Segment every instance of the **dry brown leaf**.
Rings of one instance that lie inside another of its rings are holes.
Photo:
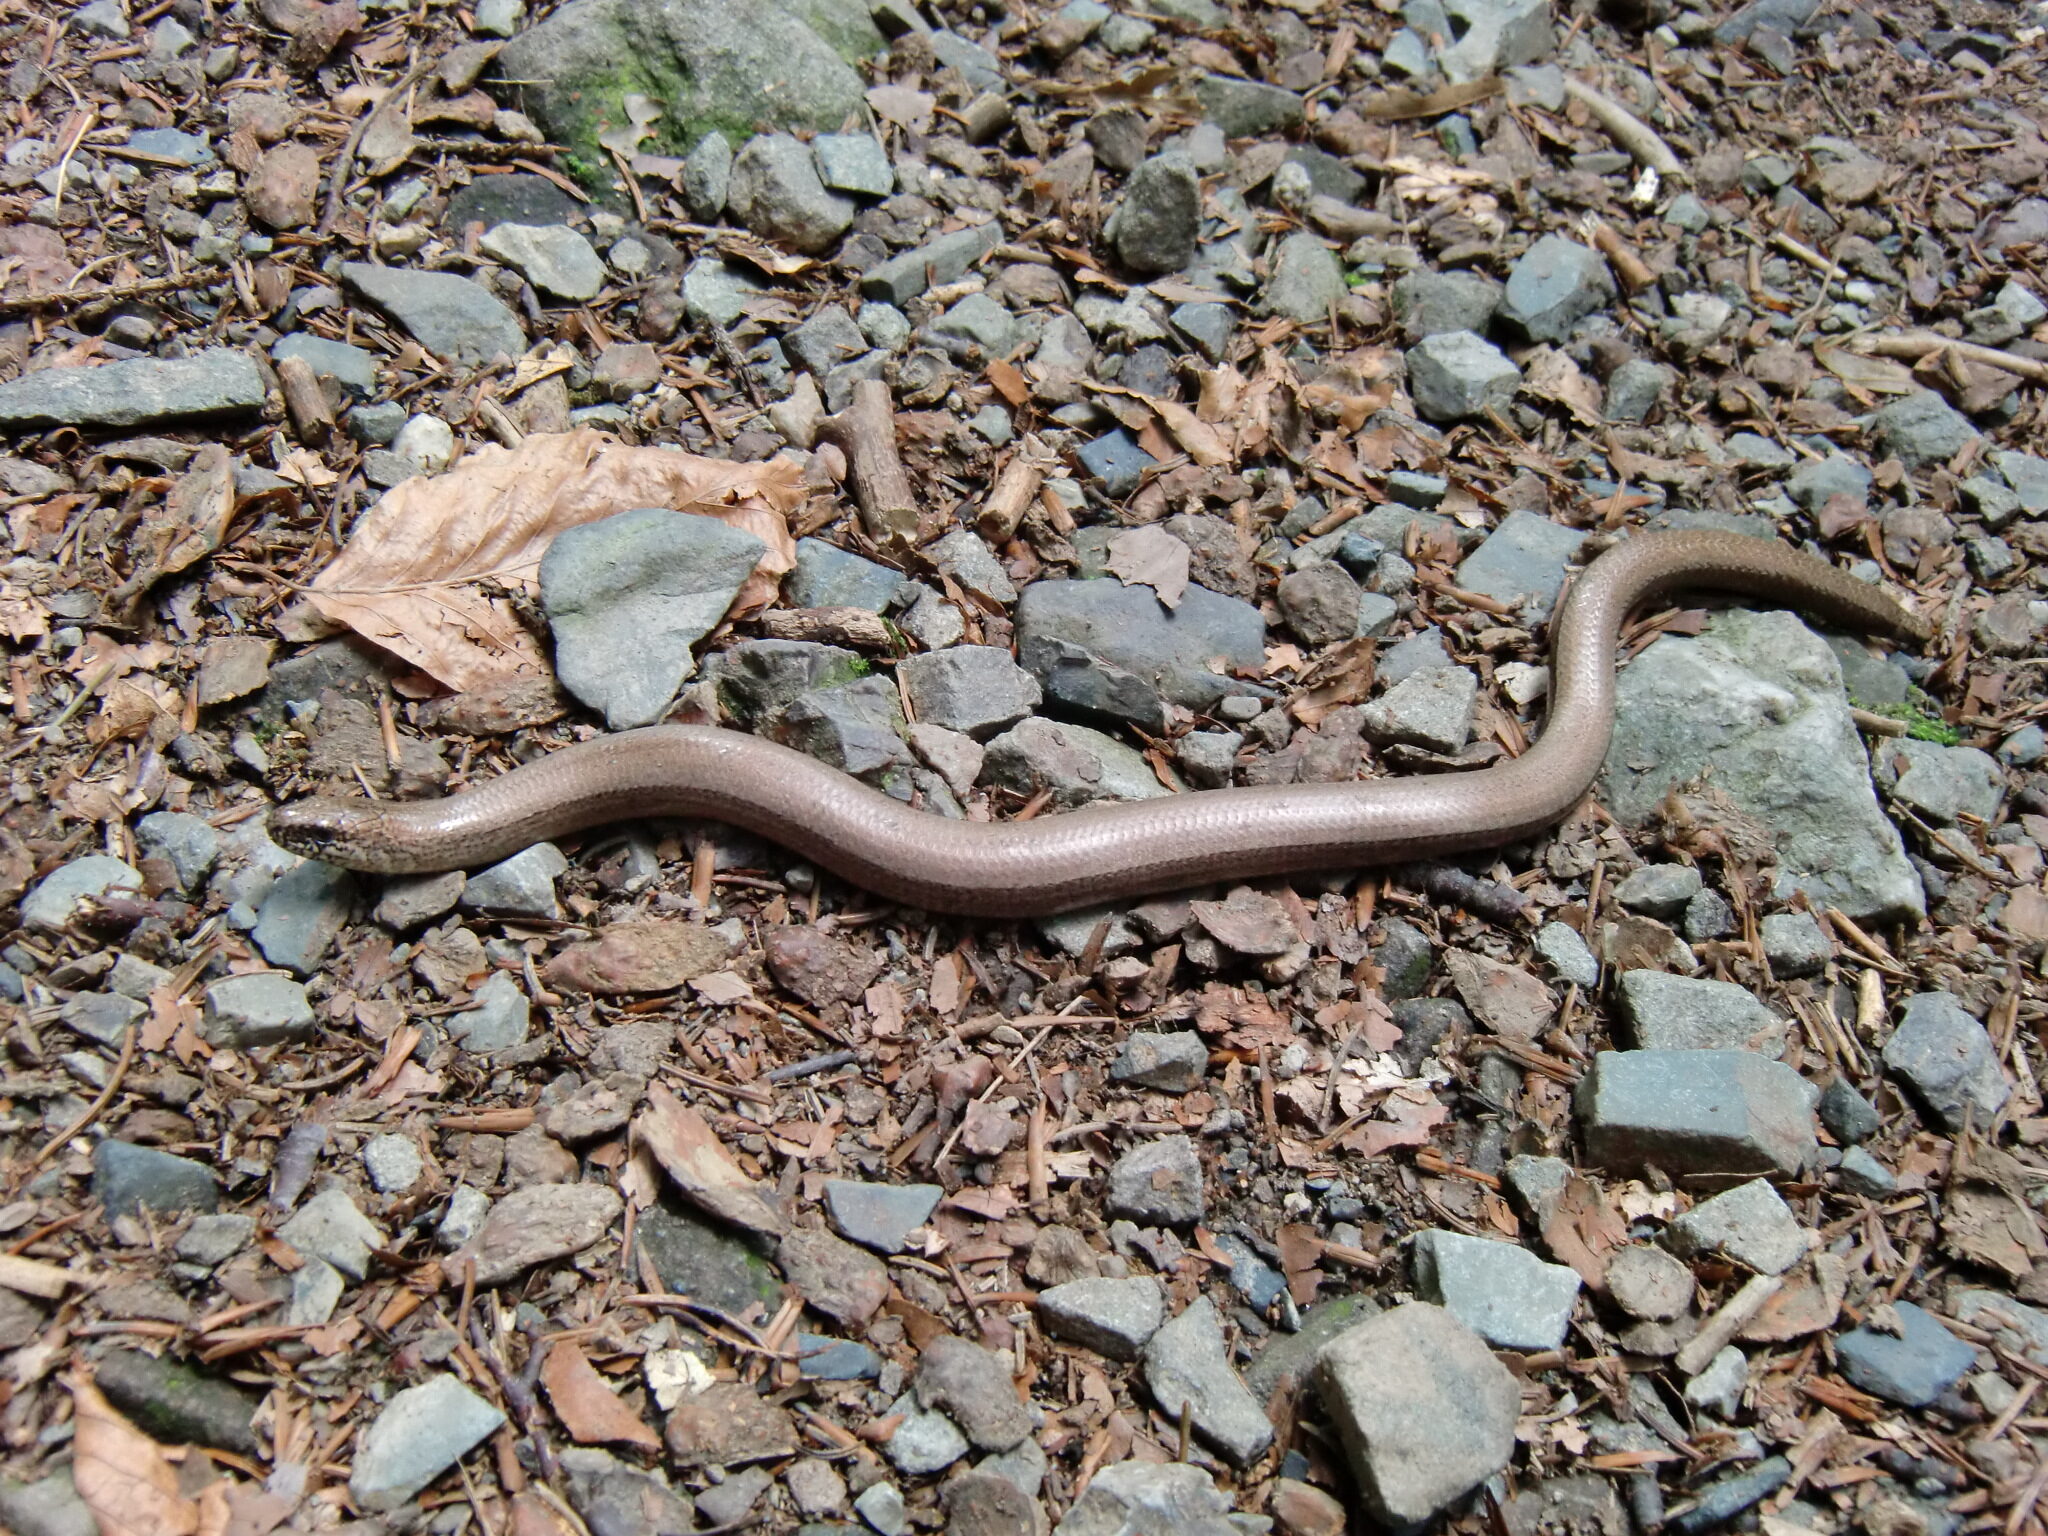
[[[1144,525],[1115,532],[1108,541],[1107,569],[1126,585],[1143,585],[1152,588],[1163,605],[1176,610],[1188,585],[1191,553],[1188,545],[1156,525]]]
[[[199,1505],[179,1495],[177,1474],[159,1445],[114,1410],[87,1375],[80,1374],[70,1381],[74,1409],[73,1476],[79,1495],[99,1527],[100,1536],[193,1536],[199,1524]]]
[[[768,549],[733,604],[735,614],[766,606],[795,558],[787,517],[804,499],[798,467],[785,461],[738,464],[663,449],[622,445],[589,428],[566,433],[530,435],[515,449],[488,447],[468,455],[442,476],[412,478],[391,490],[363,517],[348,544],[312,585],[311,602],[325,617],[348,626],[458,692],[478,689],[549,670],[540,642],[519,620],[506,590],[534,592],[540,558],[557,533],[634,508],[662,507],[721,519],[760,537]]]
[[[209,442],[195,454],[186,473],[172,486],[160,511],[147,515],[134,539],[132,575],[107,598],[109,613],[120,623],[130,622],[149,589],[164,576],[184,570],[219,546],[236,506],[232,457],[223,445]]]
[[[701,1114],[678,1100],[660,1084],[650,1086],[646,1104],[634,1121],[634,1132],[685,1197],[710,1214],[751,1230],[777,1236],[787,1231],[787,1223],[768,1195],[738,1167]]]
[[[1554,1259],[1574,1269],[1589,1288],[1604,1293],[1606,1268],[1611,1255],[1629,1241],[1628,1219],[1607,1200],[1604,1190],[1595,1182],[1574,1174],[1560,1194],[1543,1229],[1543,1240]]]
[[[572,1438],[581,1444],[628,1443],[659,1451],[662,1442],[654,1430],[618,1398],[575,1344],[564,1341],[553,1344],[542,1366],[541,1379],[555,1413]]]
[[[1526,363],[1522,389],[1526,394],[1564,406],[1581,424],[1591,428],[1599,428],[1605,420],[1601,393],[1597,385],[1586,377],[1569,355],[1557,348],[1542,348]]]
[[[1816,343],[1813,356],[1846,386],[1872,394],[1911,394],[1919,388],[1910,368],[1903,363],[1853,352],[1840,345]]]
[[[1197,465],[1209,468],[1230,463],[1229,444],[1226,435],[1211,425],[1197,412],[1177,402],[1164,399],[1151,399],[1149,403],[1167,430]]]

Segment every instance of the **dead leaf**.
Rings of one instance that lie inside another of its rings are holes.
[[[130,623],[150,588],[163,577],[183,570],[214,551],[224,537],[236,506],[232,456],[221,443],[204,444],[195,454],[186,473],[171,487],[160,510],[145,517],[133,543],[134,562],[130,578],[108,596],[108,610],[118,623]]]
[[[648,1089],[647,1103],[634,1122],[634,1135],[650,1151],[682,1195],[710,1214],[753,1231],[779,1236],[787,1231],[787,1223],[766,1192],[739,1168],[700,1113],[676,1099],[667,1089],[656,1083]]]
[[[1574,1174],[1567,1182],[1543,1228],[1543,1239],[1553,1258],[1575,1270],[1590,1289],[1604,1291],[1606,1266],[1611,1255],[1629,1242],[1628,1220],[1608,1200],[1603,1189],[1592,1180]]]
[[[760,537],[768,549],[735,600],[734,613],[751,612],[773,599],[781,575],[795,564],[787,515],[804,501],[799,467],[786,461],[738,464],[663,449],[622,445],[589,428],[566,433],[529,435],[515,450],[489,446],[465,457],[444,475],[414,477],[391,490],[362,518],[348,544],[314,582],[310,600],[323,615],[360,633],[458,692],[549,671],[540,642],[517,618],[510,597],[493,594],[492,587],[534,592],[541,555],[559,532],[634,508],[662,507],[721,519]]]
[[[2048,1256],[2048,1244],[2044,1244],[2032,1214],[2023,1201],[1999,1189],[1973,1183],[1955,1189],[1950,1195],[1941,1225],[1943,1250],[1959,1258],[2002,1270],[2016,1281],[2028,1274],[2037,1260]]]
[[[1392,1091],[1382,1105],[1379,1118],[1355,1129],[1341,1139],[1339,1145],[1371,1157],[1397,1147],[1412,1147],[1427,1144],[1433,1129],[1448,1120],[1449,1112],[1426,1088],[1403,1088]]]
[[[541,1370],[541,1380],[556,1414],[571,1437],[580,1444],[629,1443],[657,1452],[662,1444],[655,1431],[618,1398],[580,1350],[572,1342],[558,1341],[550,1348]]]
[[[1175,401],[1155,398],[1148,402],[1173,438],[1198,466],[1212,467],[1230,464],[1231,458],[1227,437],[1208,422],[1196,411]]]
[[[1850,388],[1872,394],[1907,394],[1920,389],[1909,367],[1898,361],[1873,357],[1851,351],[1840,345],[1815,343],[1813,357]]]
[[[358,167],[371,176],[382,176],[394,171],[410,157],[418,143],[412,131],[411,89],[386,93],[373,108],[357,148]]]
[[[1590,428],[1601,428],[1605,419],[1601,391],[1595,383],[1586,377],[1569,355],[1559,349],[1546,347],[1539,350],[1526,362],[1522,387],[1524,393],[1563,406],[1582,424]]]
[[[573,945],[551,959],[542,971],[547,983],[582,992],[604,994],[671,991],[722,967],[730,956],[726,941],[701,924],[682,919],[649,918],[615,924],[603,930],[595,940]]]
[[[1327,1005],[1315,1014],[1315,1023],[1340,1041],[1356,1030],[1367,1054],[1376,1056],[1394,1050],[1404,1032],[1392,1019],[1391,1012],[1383,998],[1376,994],[1366,994],[1357,998]]]
[[[1107,569],[1125,584],[1150,586],[1167,609],[1177,609],[1189,581],[1191,551],[1188,545],[1156,525],[1149,524],[1114,532],[1108,541]]]
[[[1495,75],[1477,81],[1448,85],[1432,92],[1424,93],[1404,89],[1384,92],[1357,103],[1354,108],[1361,117],[1376,121],[1393,121],[1438,116],[1490,97],[1502,89],[1502,81]]]
[[[102,1536],[191,1536],[198,1528],[199,1506],[179,1494],[177,1473],[158,1444],[115,1411],[87,1376],[81,1374],[70,1381],[74,1407],[73,1476],[79,1495],[97,1523]]]

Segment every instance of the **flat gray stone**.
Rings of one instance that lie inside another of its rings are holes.
[[[459,870],[426,875],[390,877],[371,916],[379,924],[396,932],[407,932],[454,909],[466,888],[467,874]]]
[[[1514,1428],[1520,1405],[1520,1387],[1480,1337],[1444,1309],[1420,1301],[1396,1307],[1344,1330],[1317,1356],[1315,1379],[1318,1392],[1340,1435],[1366,1508],[1378,1521],[1397,1529],[1419,1525],[1505,1467],[1514,1451]]]
[[[1577,1091],[1576,1105],[1587,1162],[1616,1173],[1634,1172],[1651,1163],[1669,1174],[1799,1174],[1818,1154],[1808,1084],[1782,1064],[1741,1050],[1640,1050],[1600,1053]]]
[[[982,1451],[1001,1452],[1012,1450],[1031,1434],[1034,1416],[1016,1396],[1007,1354],[993,1352],[958,1336],[942,1335],[925,1344],[914,1382],[917,1398],[924,1407],[943,1413],[958,1425],[971,1444]]]
[[[1589,247],[1559,234],[1544,235],[1515,263],[1506,283],[1497,316],[1532,342],[1563,342],[1579,319],[1613,300],[1616,290],[1604,257]]]
[[[305,1202],[296,1213],[276,1230],[279,1238],[297,1251],[320,1259],[351,1279],[362,1280],[367,1273],[373,1250],[386,1246],[384,1233],[362,1213],[345,1189],[332,1185]]]
[[[1554,38],[1549,0],[1444,0],[1442,10],[1456,22],[1442,29],[1443,35],[1457,40],[1438,50],[1438,63],[1446,79],[1455,84],[1479,80],[1508,68],[1533,64],[1550,51]]]
[[[792,361],[822,381],[832,370],[865,354],[871,346],[852,316],[840,305],[825,305],[783,338],[783,349]],[[823,541],[809,538],[799,542],[799,566],[785,578],[785,585],[798,579],[803,568],[803,551],[807,548],[831,551],[847,561],[855,561],[876,571],[886,570]],[[899,572],[889,571],[890,585],[873,606],[874,612],[886,605],[903,579]],[[797,606],[831,606],[835,604],[805,601]]]
[[[1520,605],[1532,618],[1547,618],[1562,588],[1568,567],[1588,537],[1584,531],[1565,527],[1534,513],[1515,509],[1458,568],[1457,581],[1461,587]]]
[[[1194,259],[1201,218],[1201,190],[1196,170],[1184,153],[1173,150],[1144,161],[1132,171],[1121,200],[1103,231],[1126,266],[1141,274],[1150,275],[1178,271]]]
[[[538,843],[469,877],[459,903],[465,911],[516,917],[552,918],[559,915],[553,882],[569,868],[567,858],[551,843]]]
[[[208,419],[252,413],[262,408],[267,393],[257,364],[239,349],[213,348],[183,359],[138,358],[89,366],[41,369],[0,385],[0,430],[15,434],[28,429],[59,426],[131,427],[171,421]]]
[[[1560,979],[1588,991],[1599,984],[1599,964],[1582,936],[1564,923],[1552,921],[1543,925],[1534,937],[1533,947]]]
[[[1210,1299],[1204,1295],[1155,1332],[1142,1350],[1143,1370],[1148,1391],[1170,1422],[1186,1412],[1197,1436],[1235,1466],[1246,1466],[1272,1443],[1273,1431],[1263,1409],[1229,1364],[1220,1317]]]
[[[1097,801],[1128,801],[1155,798],[1169,794],[1143,756],[1123,743],[1090,728],[1032,717],[991,740],[987,746],[983,776],[986,783],[1028,796],[1050,788],[1054,804],[1066,810]]]
[[[104,1045],[118,1048],[135,1025],[149,1013],[146,1003],[133,998],[112,993],[80,992],[65,1001],[58,1021],[75,1033]]]
[[[188,813],[158,811],[140,818],[135,828],[138,851],[145,860],[160,859],[170,866],[181,890],[191,891],[210,873],[218,856],[220,841],[218,831],[203,818]]]
[[[1867,1325],[1835,1337],[1834,1344],[1841,1373],[1852,1385],[1909,1409],[1926,1406],[1954,1386],[1975,1364],[1975,1349],[1944,1327],[1935,1317],[1912,1303],[1902,1301],[1891,1304],[1903,1330],[1896,1336]]]
[[[1238,77],[1207,73],[1194,82],[1194,94],[1203,114],[1230,138],[1251,137],[1289,128],[1302,122],[1305,110],[1303,98],[1294,92]]]
[[[1882,1050],[1885,1068],[1909,1086],[1915,1098],[1944,1130],[1960,1131],[1966,1121],[1986,1131],[2012,1092],[1985,1027],[1946,991],[1918,994],[1907,1002],[1904,1017]]]
[[[1979,438],[1975,427],[1940,396],[1924,389],[1898,398],[1875,413],[1868,425],[1881,451],[1911,468],[1946,462]]]
[[[1758,1178],[1702,1202],[1668,1223],[1664,1240],[1680,1258],[1719,1257],[1741,1264],[1760,1274],[1783,1274],[1808,1252],[1807,1232],[1769,1182]]]
[[[43,878],[22,898],[19,913],[22,926],[35,932],[60,933],[86,903],[118,890],[140,894],[144,888],[143,875],[124,861],[105,854],[92,854],[72,859]]]
[[[1468,331],[1432,333],[1411,347],[1407,354],[1409,391],[1419,415],[1431,422],[1456,422],[1508,407],[1521,383],[1521,371],[1504,353],[1480,336]]]
[[[1462,749],[1469,738],[1477,697],[1478,678],[1464,667],[1426,670],[1407,677],[1364,707],[1362,715],[1366,737],[1377,744],[1408,744],[1448,756]]]
[[[292,357],[304,360],[322,381],[332,380],[355,400],[367,400],[377,393],[376,355],[364,348],[307,333],[293,333],[282,337],[273,345],[271,355],[278,362]]]
[[[719,622],[767,548],[758,537],[719,519],[657,508],[641,508],[565,530],[548,546],[539,570],[541,598],[554,636],[556,669],[564,686],[582,702],[603,712],[610,729],[623,730],[659,721],[696,665],[692,647]]]
[[[1715,615],[1698,638],[1663,636],[1628,664],[1618,681],[1616,729],[1601,781],[1605,804],[1628,826],[1645,825],[1670,791],[1702,777],[1770,831],[1779,863],[1777,895],[1803,890],[1819,905],[1839,906],[1855,920],[1888,922],[1921,915],[1925,897],[1893,826],[1878,806],[1866,766],[1868,760],[1842,690],[1840,666],[1827,644],[1790,613],[1733,610]]]
[[[174,1251],[177,1258],[184,1262],[212,1267],[221,1263],[243,1249],[255,1234],[256,1224],[254,1217],[238,1213],[220,1213],[196,1216],[177,1241]]]
[[[966,1437],[947,1415],[931,1410],[921,1410],[907,1394],[892,1411],[904,1414],[903,1421],[882,1447],[884,1454],[898,1471],[910,1476],[927,1476],[942,1471],[968,1454],[969,1445]]]
[[[317,1021],[303,985],[288,977],[269,972],[226,977],[206,987],[200,1034],[211,1045],[250,1049],[309,1039],[317,1033]]]
[[[1206,1208],[1201,1162],[1193,1144],[1186,1135],[1168,1135],[1140,1145],[1120,1156],[1110,1169],[1105,1206],[1111,1217],[1128,1219],[1143,1225],[1186,1226],[1202,1218]]]
[[[1327,323],[1333,306],[1350,294],[1342,263],[1318,235],[1306,230],[1296,230],[1283,239],[1269,258],[1270,272],[1261,300],[1262,312],[1306,324]]]
[[[1874,779],[1883,790],[1941,825],[1951,825],[1964,815],[1994,821],[2005,795],[2005,774],[1995,759],[1979,749],[1915,740],[1909,737],[1880,742],[1872,751]]]
[[[365,1170],[373,1188],[380,1194],[402,1194],[418,1183],[424,1171],[423,1159],[415,1138],[398,1134],[387,1134],[370,1138],[363,1146],[361,1155]]]
[[[766,726],[764,734],[847,773],[881,784],[913,761],[903,737],[905,726],[900,691],[890,678],[862,677],[843,686],[818,689],[804,694],[780,710]]]
[[[1610,1299],[1632,1317],[1652,1321],[1670,1321],[1682,1315],[1692,1303],[1697,1282],[1691,1269],[1663,1249],[1639,1242],[1612,1253],[1606,1271],[1606,1287]]]
[[[1697,867],[1681,864],[1652,864],[1634,871],[1615,886],[1614,898],[1633,911],[1663,920],[1675,918],[1702,888],[1702,879]]]
[[[1412,1251],[1418,1293],[1427,1301],[1437,1303],[1495,1347],[1531,1352],[1555,1349],[1562,1344],[1580,1288],[1579,1274],[1565,1266],[1546,1263],[1517,1244],[1473,1237],[1444,1229],[1418,1233]]]
[[[1171,1093],[1186,1093],[1201,1085],[1206,1075],[1209,1055],[1208,1046],[1198,1032],[1185,1030],[1170,1032],[1135,1031],[1127,1037],[1111,1069],[1111,1080]]]
[[[219,1187],[213,1172],[197,1162],[158,1150],[109,1138],[93,1148],[93,1193],[110,1219],[146,1210],[160,1217],[191,1211],[213,1213],[219,1201]]]
[[[260,906],[252,937],[267,960],[302,977],[312,975],[355,907],[360,884],[351,872],[311,859],[288,870],[277,879]]]
[[[812,255],[828,249],[851,224],[858,206],[850,199],[829,190],[819,178],[817,164],[809,146],[789,134],[773,133],[755,135],[744,142],[735,157],[728,184],[727,199],[728,211],[754,233]]]
[[[1654,1050],[1711,1050],[1746,1049],[1776,1058],[1784,1053],[1785,1021],[1766,1007],[1743,986],[1704,978],[1683,977],[1651,970],[1624,971],[1618,980],[1617,998],[1633,1047]]]
[[[1165,1294],[1161,1283],[1151,1276],[1122,1278],[1081,1278],[1047,1289],[1039,1294],[1037,1314],[1040,1325],[1051,1335],[1090,1348],[1110,1359],[1134,1362],[1165,1320]]]
[[[1055,1529],[1054,1536],[1211,1536],[1245,1536],[1245,1529],[1235,1519],[1236,1499],[1217,1488],[1210,1474],[1198,1466],[1180,1462],[1152,1463],[1131,1459],[1101,1468]],[[1191,4],[1194,0],[1160,0],[1159,13]]]
[[[458,274],[356,263],[344,264],[342,278],[351,288],[394,317],[404,329],[430,353],[464,367],[487,363],[500,355],[516,358],[526,350],[526,335],[516,315],[480,284]]]
[[[1424,269],[1407,274],[1394,283],[1390,291],[1393,313],[1411,344],[1431,335],[1463,331],[1484,335],[1501,301],[1501,284],[1480,273],[1464,271],[1441,272]]]
[[[512,1048],[524,1043],[529,1035],[531,1004],[515,978],[507,971],[493,971],[475,990],[470,1008],[447,1015],[442,1024],[462,1049],[475,1054],[487,1054]]]
[[[394,1394],[355,1446],[349,1487],[354,1503],[367,1511],[386,1511],[406,1503],[497,1430],[504,1421],[502,1413],[451,1375],[442,1375]]]
[[[538,291],[572,302],[583,302],[597,297],[607,279],[604,264],[585,236],[565,225],[532,225],[520,223],[501,223],[486,231],[480,245],[485,254],[520,272]]]
[[[820,134],[810,142],[820,178],[826,188],[862,196],[880,198],[889,196],[895,189],[894,173],[882,144],[871,133]]]
[[[1000,220],[950,233],[877,264],[861,274],[860,291],[865,298],[885,301],[899,308],[936,285],[942,286],[958,280],[1004,239]]]
[[[964,645],[907,657],[897,667],[897,678],[918,721],[984,739],[1006,729],[1030,715],[1043,697],[1036,677],[1017,665],[1006,648]]]
[[[888,1255],[906,1250],[910,1233],[927,1223],[945,1191],[935,1185],[894,1185],[833,1178],[823,1187],[826,1206],[835,1229],[850,1241]]]
[[[1821,974],[1833,957],[1833,943],[1812,914],[1805,912],[1788,912],[1766,915],[1759,924],[1766,960],[1772,976],[1780,980],[1803,979]]]

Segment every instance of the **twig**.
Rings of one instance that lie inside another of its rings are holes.
[[[840,448],[847,456],[855,498],[870,537],[886,549],[913,546],[919,521],[917,504],[897,446],[892,403],[887,383],[872,379],[856,382],[848,408],[819,423],[819,438]]]
[[[1870,335],[1855,340],[1852,349],[1873,355],[1915,360],[1946,350],[1963,360],[1980,364],[2038,383],[2048,383],[2048,362],[2020,356],[2008,351],[1950,338],[1926,330],[1884,335]]]
[[[82,318],[138,298],[220,283],[226,280],[224,273],[216,268],[141,280],[113,287],[81,291],[43,292],[0,298],[0,313],[10,314],[55,308],[76,308]]]
[[[1616,143],[1640,163],[1657,171],[1660,175],[1677,180],[1687,179],[1683,164],[1660,136],[1648,125],[1616,101],[1568,74],[1564,80],[1565,95],[1580,102]]]
[[[340,215],[344,194],[352,176],[359,147],[369,128],[393,105],[402,101],[409,90],[432,69],[432,63],[423,60],[416,63],[399,82],[353,129],[338,156],[320,220],[315,230],[316,238],[323,240],[329,235]]]
[[[472,1315],[469,1320],[470,1338],[476,1352],[496,1380],[515,1419],[533,1446],[543,1480],[551,1483],[560,1480],[560,1469],[540,1415],[536,1386],[546,1351],[535,1336],[528,1335],[530,1354],[526,1369],[516,1374],[502,1361],[486,1335],[481,1318]]]
[[[106,1085],[92,1103],[69,1125],[46,1142],[31,1159],[26,1171],[17,1181],[17,1187],[26,1183],[57,1150],[92,1124],[107,1107],[119,1090],[136,1053],[140,1027],[130,1027],[124,1038],[121,1051]]]
[[[766,1081],[778,1083],[790,1081],[834,1070],[857,1061],[858,1052],[848,1049],[820,1055],[772,1069],[763,1075]]]

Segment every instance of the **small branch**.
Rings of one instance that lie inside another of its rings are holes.
[[[919,520],[918,508],[896,442],[892,403],[887,383],[873,379],[856,382],[849,407],[819,423],[819,438],[840,448],[847,456],[854,494],[869,535],[882,548],[908,549],[914,546]]]
[[[347,138],[337,159],[320,220],[315,230],[316,237],[323,240],[330,234],[341,213],[343,198],[352,175],[359,147],[369,128],[393,105],[402,101],[408,91],[435,66],[423,61],[415,64],[391,91],[364,116]]]
[[[47,309],[75,308],[80,318],[86,318],[131,300],[227,282],[228,276],[224,269],[213,268],[142,280],[110,288],[36,293],[0,298],[0,314],[24,313]]]
[[[138,1024],[131,1027],[124,1037],[121,1051],[106,1085],[92,1103],[71,1123],[45,1143],[32,1158],[25,1173],[17,1179],[17,1188],[23,1185],[62,1147],[96,1120],[117,1094],[135,1057],[140,1031]]]
[[[987,495],[977,521],[978,530],[984,539],[999,548],[1015,535],[1017,528],[1035,500],[1046,474],[1057,462],[1057,455],[1035,435],[1027,433],[1016,452],[1000,472]]]
[[[1566,96],[1580,102],[1616,143],[1642,164],[1669,178],[1683,180],[1688,179],[1682,162],[1656,131],[1615,100],[1568,74],[1564,80]]]
[[[1946,337],[1925,330],[1873,336],[1856,338],[1852,350],[1875,355],[1916,361],[1946,349],[1964,360],[1993,368],[2036,383],[2048,383],[2048,363],[2003,350]]]

